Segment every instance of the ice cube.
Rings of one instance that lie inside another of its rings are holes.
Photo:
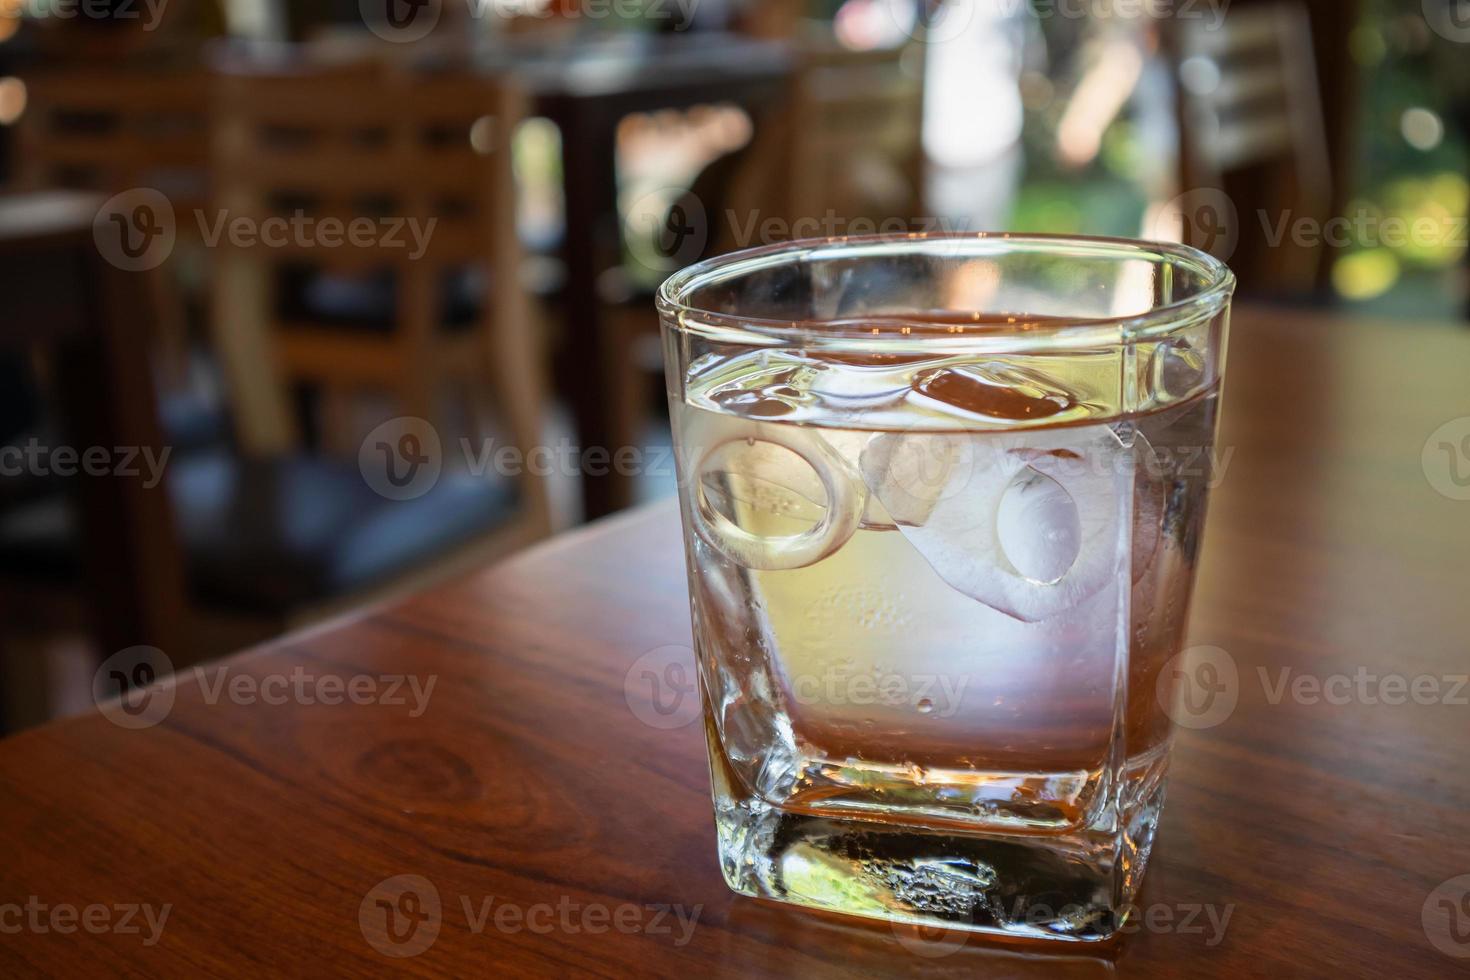
[[[1028,465],[1008,485],[1001,497],[997,510],[997,533],[1001,550],[1017,572],[1036,584],[1053,584],[1059,581],[1076,561],[1081,547],[1081,527],[1076,503],[1057,481]]]
[[[1133,456],[1106,426],[990,433],[887,433],[874,438],[862,456],[862,471],[871,493],[893,514],[902,533],[943,580],[966,595],[1024,622],[1039,622],[1071,608],[1098,592],[1117,576],[1125,555],[1126,540],[1120,534],[1120,493],[1133,493]]]
[[[923,526],[941,499],[963,490],[975,475],[972,438],[964,433],[884,433],[874,437],[863,447],[858,466],[868,490],[898,525]]]

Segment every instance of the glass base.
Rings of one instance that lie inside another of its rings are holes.
[[[1114,937],[1127,920],[1148,857],[1163,799],[1162,778],[1132,784],[1134,793],[1114,831],[1086,828],[1062,834],[1007,835],[795,812],[772,805],[757,797],[741,798],[727,794],[730,784],[717,777],[714,782],[719,853],[725,881],[737,893],[836,912],[947,929],[958,929],[1018,938],[1098,942]]]

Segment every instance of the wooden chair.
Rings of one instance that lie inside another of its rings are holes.
[[[885,49],[853,51],[838,46],[825,32],[806,39],[790,108],[789,161],[785,167],[790,196],[789,210],[792,218],[826,218],[829,214],[840,221],[839,235],[857,219],[878,224],[895,218],[907,222],[923,217],[923,46],[916,43]]]
[[[491,389],[505,395],[507,422],[520,444],[534,444],[540,420],[539,352],[531,330],[529,304],[520,283],[521,251],[515,232],[510,136],[525,110],[516,90],[481,77],[414,75],[371,66],[228,74],[216,82],[215,168],[218,210],[258,228],[284,221],[370,223],[370,237],[326,244],[313,229],[280,242],[221,240],[215,311],[220,346],[227,349],[245,445],[258,449],[281,449],[300,438],[286,405],[288,385],[320,387],[329,405],[342,405],[358,392],[391,394],[399,413],[441,422],[440,397],[451,379],[474,395]]]
[[[1331,216],[1332,182],[1307,8],[1295,1],[1234,6],[1217,27],[1202,19],[1171,18],[1180,87],[1182,189],[1186,192],[1207,187],[1223,191],[1235,206],[1239,237],[1231,261],[1245,290],[1260,293],[1311,293],[1321,279],[1322,249],[1294,241],[1290,233],[1273,246],[1261,219],[1272,229],[1284,221],[1307,219],[1321,223]],[[1186,240],[1203,248],[1215,230],[1185,222]]]
[[[77,67],[26,72],[27,107],[18,124],[18,180],[34,187],[76,188],[108,194],[136,187],[152,187],[168,196],[178,211],[202,205],[208,198],[206,179],[208,160],[208,91],[202,74],[184,70],[152,71],[136,67]]]
[[[788,40],[797,37],[802,25],[803,4],[785,0],[748,0],[735,11],[736,27],[741,33],[760,38],[775,40]]]
[[[208,162],[208,85],[199,71],[176,68],[154,70],[133,64],[103,64],[45,68],[24,73],[28,105],[18,124],[16,190],[86,190],[108,196],[144,187],[160,192],[170,203],[181,249],[198,251],[196,212],[209,199]],[[155,307],[166,316],[152,327],[170,379],[180,381],[189,344],[186,307],[195,291],[175,275],[180,266],[176,263],[146,275],[148,288],[157,294]]]
[[[92,220],[102,199],[85,196],[28,195],[0,200],[0,346],[49,349],[54,357],[50,388],[61,419],[54,444],[77,448],[147,447],[164,462],[159,480],[131,455],[133,473],[42,475],[34,488],[0,495],[0,613],[8,632],[90,623],[102,654],[138,644],[158,646],[180,667],[467,569],[532,542],[547,533],[544,483],[529,467],[501,478],[445,470],[434,483],[408,499],[389,498],[352,462],[300,455],[250,456],[226,450],[162,456],[168,443],[158,428],[152,373],[137,339],[157,312],[140,276],[107,264],[93,238]],[[534,418],[539,367],[529,343],[498,349],[509,377],[517,446],[524,455],[540,441]]]

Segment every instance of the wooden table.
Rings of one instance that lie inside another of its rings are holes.
[[[1108,949],[1039,950],[973,940],[948,954],[914,934],[732,896],[717,871],[702,736],[682,708],[656,715],[635,665],[647,651],[690,642],[676,514],[667,504],[598,524],[452,586],[232,658],[204,676],[181,679],[170,711],[156,726],[127,731],[94,712],[0,742],[0,930],[13,926],[29,902],[41,927],[0,934],[0,974],[111,972],[157,975],[366,974],[397,968],[414,974],[936,976],[1450,976],[1470,965],[1435,948],[1429,935],[1464,956],[1437,902],[1463,900],[1449,880],[1470,873],[1470,706],[1316,701],[1287,695],[1273,704],[1256,668],[1299,676],[1464,676],[1469,628],[1470,499],[1470,489],[1420,460],[1431,432],[1470,411],[1470,332],[1450,327],[1374,324],[1254,309],[1237,315],[1220,449],[1232,454],[1212,506],[1191,639],[1226,649],[1240,670],[1239,705],[1222,725],[1180,734],[1162,827],[1139,904],[1170,914]],[[435,685],[421,714],[407,704],[234,703],[220,681],[243,690],[299,669],[308,680],[406,674]],[[117,925],[127,902],[170,911],[153,945],[146,915],[131,916],[138,933],[53,932],[51,914],[64,905]],[[394,875],[420,875],[437,889],[438,933],[431,935],[433,895],[390,893]],[[645,906],[671,906],[697,919],[692,932]],[[1199,911],[1185,927],[1190,908],[1231,914],[1221,938]],[[385,939],[389,908],[405,945]],[[366,936],[387,948],[417,956],[387,959]],[[1470,484],[1470,453],[1457,474]]]

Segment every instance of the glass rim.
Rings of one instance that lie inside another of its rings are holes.
[[[660,316],[671,320],[675,329],[720,342],[779,347],[795,346],[872,352],[927,349],[988,353],[1121,346],[1167,335],[1220,313],[1229,303],[1237,281],[1223,261],[1199,249],[1177,243],[1111,237],[1037,233],[984,232],[884,234],[800,239],[738,250],[697,262],[669,276],[658,289],[655,304]],[[1193,295],[1158,305],[1138,314],[1105,317],[1050,316],[1032,321],[1018,321],[1013,329],[988,329],[974,333],[935,333],[933,321],[884,313],[883,324],[899,333],[874,335],[871,317],[790,320],[706,310],[689,301],[695,291],[742,275],[794,262],[833,255],[891,254],[892,247],[907,245],[921,252],[959,246],[955,257],[982,257],[1020,251],[1165,261],[1172,260],[1192,268],[1205,284]],[[902,332],[906,328],[919,328],[920,334]]]

